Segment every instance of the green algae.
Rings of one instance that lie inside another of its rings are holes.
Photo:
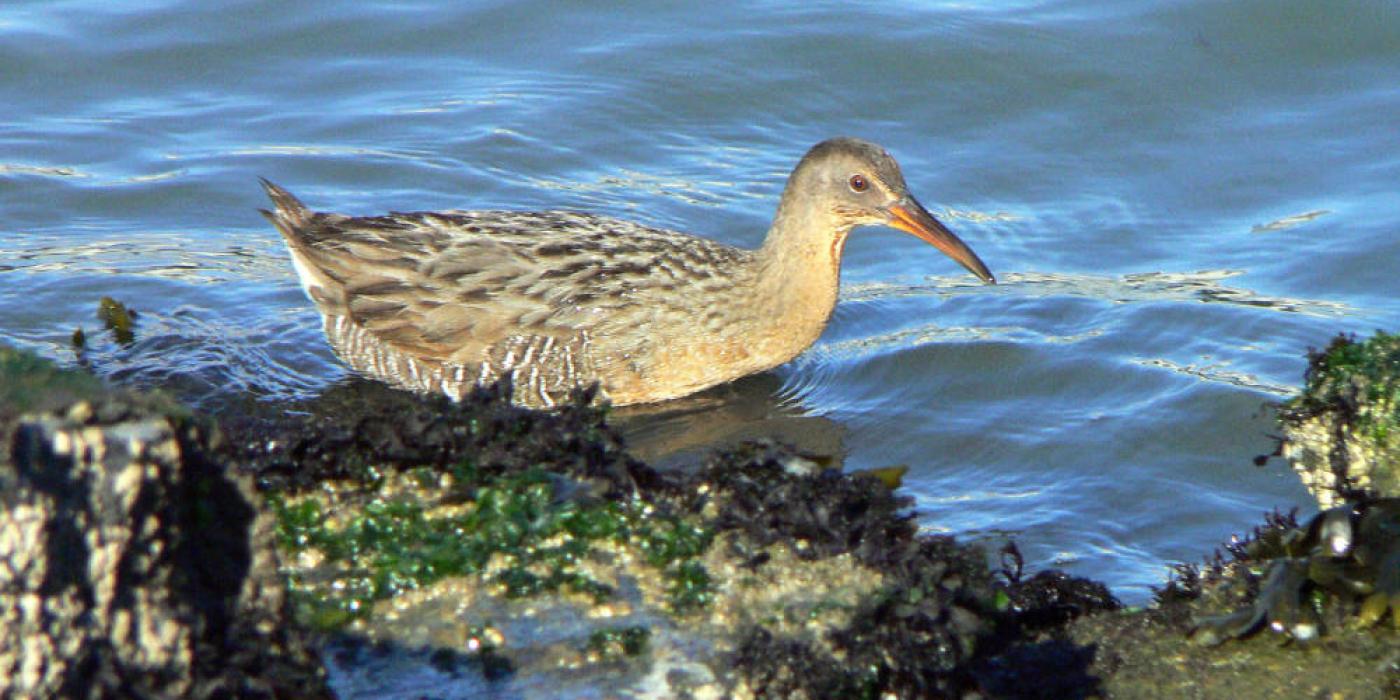
[[[666,572],[670,583],[667,589],[672,612],[679,614],[686,614],[707,607],[712,599],[712,580],[707,570],[700,562],[692,560],[683,560]]]
[[[586,643],[585,650],[606,659],[620,657],[635,658],[648,651],[651,633],[648,628],[638,625],[611,627],[596,630],[590,634]]]
[[[1285,405],[1285,412],[1314,414],[1331,410],[1343,410],[1352,414],[1352,424],[1362,435],[1380,446],[1389,446],[1400,428],[1400,335],[1378,332],[1370,338],[1359,342],[1353,336],[1339,336],[1322,352],[1313,354],[1306,374],[1303,393]]]
[[[540,468],[481,478],[469,463],[454,468],[454,485],[444,491],[387,493],[385,480],[361,486],[367,500],[345,519],[334,518],[320,499],[308,497],[293,501],[275,495],[269,498],[278,518],[278,542],[290,554],[313,553],[335,572],[328,575],[324,566],[291,575],[301,617],[318,628],[333,629],[369,614],[374,603],[452,576],[483,575],[509,599],[556,593],[578,594],[600,604],[614,596],[613,587],[590,576],[582,564],[601,544],[634,545],[648,564],[660,570],[669,583],[671,609],[681,614],[707,605],[711,583],[708,573],[696,559],[713,540],[708,530],[684,519],[656,512],[642,501],[563,500],[556,477]],[[436,484],[438,475],[416,470],[404,475],[419,488]]]
[[[1283,432],[1280,450],[1324,509],[1367,495],[1400,495],[1400,336],[1379,332],[1364,341],[1345,335],[1337,336],[1324,350],[1311,352],[1303,392],[1280,407],[1279,422]]]
[[[29,352],[0,346],[0,415],[7,412],[15,414],[47,410],[81,399],[92,399],[104,393],[103,383],[90,374],[79,370],[61,368],[54,363]]]
[[[555,414],[512,409],[501,393],[478,393],[457,404],[382,392],[369,385],[302,422],[235,442],[267,488],[280,491],[287,570],[304,618],[326,629],[350,625],[357,631],[475,653],[479,646],[461,636],[461,617],[512,616],[512,641],[521,643],[517,672],[530,673],[540,662],[529,651],[531,633],[516,614],[567,630],[582,628],[571,652],[584,651],[583,664],[616,662],[633,647],[639,655],[669,657],[677,650],[675,632],[711,641],[717,679],[771,697],[879,697],[883,692],[913,697],[948,694],[969,686],[972,666],[1011,643],[1012,613],[992,606],[993,582],[982,551],[941,536],[920,536],[905,498],[890,488],[897,474],[852,474],[768,442],[714,455],[697,469],[663,473],[627,457],[619,440],[582,398]],[[668,631],[639,646],[639,634],[598,628],[656,618],[656,612],[673,616]],[[452,565],[414,566],[436,536],[444,540]],[[376,464],[383,477],[362,482],[348,465]],[[371,522],[396,502],[395,523]],[[1035,667],[1037,673],[1060,662],[1058,655]],[[508,597],[540,598],[512,605]]]

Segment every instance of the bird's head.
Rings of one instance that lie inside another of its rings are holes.
[[[987,283],[995,283],[995,278],[975,252],[918,202],[909,191],[897,162],[880,146],[861,139],[842,137],[823,141],[810,149],[793,172],[784,195],[783,207],[826,213],[836,225],[837,239],[832,250],[838,258],[847,232],[855,226],[870,225],[889,226],[909,233],[931,244]]]

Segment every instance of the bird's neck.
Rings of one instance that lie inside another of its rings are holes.
[[[756,297],[763,312],[777,327],[776,341],[785,346],[782,354],[789,354],[788,360],[808,347],[822,333],[836,303],[842,250],[850,227],[839,222],[831,212],[810,207],[781,207],[757,256]]]

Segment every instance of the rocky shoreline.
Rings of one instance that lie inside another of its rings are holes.
[[[1400,510],[1390,449],[1400,359],[1385,334],[1364,342],[1344,338],[1313,356],[1306,392],[1281,411],[1285,451],[1301,469],[1326,470],[1319,497],[1328,511],[1303,524],[1282,513],[1175,577],[1148,609],[1124,610],[1103,585],[1054,571],[1023,572],[1013,548],[993,566],[987,553],[949,537],[918,532],[895,473],[846,473],[828,461],[773,443],[751,442],[683,469],[659,469],[632,457],[600,408],[582,391],[558,411],[543,414],[508,404],[509,389],[482,390],[458,405],[350,381],[309,402],[252,415],[198,416],[163,398],[108,390],[82,371],[61,370],[23,353],[0,349],[0,471],[7,499],[0,527],[8,618],[0,648],[8,696],[367,697],[385,695],[452,697],[769,697],[1400,697]],[[1361,450],[1308,442],[1318,435],[1363,436],[1379,444]],[[1362,452],[1366,482],[1353,475]]]

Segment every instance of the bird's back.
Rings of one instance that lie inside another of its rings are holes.
[[[706,311],[707,302],[719,302],[751,266],[753,253],[688,235],[603,216],[573,212],[468,211],[393,213],[385,216],[353,217],[310,211],[283,188],[264,182],[276,211],[263,211],[285,238],[303,287],[324,317],[327,335],[342,358],[356,370],[411,389],[459,395],[473,385],[514,373],[516,399],[531,405],[550,405],[574,386],[595,381],[622,403],[642,391],[658,345],[726,334],[726,320]]]

